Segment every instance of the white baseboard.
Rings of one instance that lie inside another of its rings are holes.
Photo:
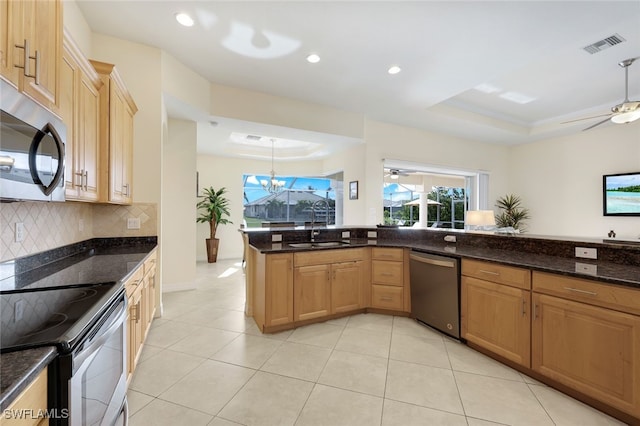
[[[195,281],[191,281],[187,282],[167,283],[163,283],[162,288],[162,293],[167,293],[179,291],[192,290],[197,287]]]

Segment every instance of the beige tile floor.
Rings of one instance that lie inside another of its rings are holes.
[[[385,426],[436,425],[614,425],[622,423],[407,318],[370,314],[363,314],[312,325],[273,335],[262,335],[251,318],[244,317],[244,279],[239,261],[197,264],[197,290],[164,294],[164,316],[154,321],[128,392],[131,425],[301,425],[381,425]]]

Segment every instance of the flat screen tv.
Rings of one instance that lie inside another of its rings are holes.
[[[603,176],[603,214],[606,216],[640,216],[640,172],[633,173],[613,174]]]

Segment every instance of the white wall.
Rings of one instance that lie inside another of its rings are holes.
[[[365,173],[360,182],[360,191],[364,198],[364,219],[367,226],[383,222],[383,192],[383,159],[399,160],[470,171],[487,171],[490,175],[490,183],[489,200],[494,200],[507,189],[509,149],[503,145],[480,143],[428,131],[368,120],[365,129],[366,152],[365,163]]]
[[[607,125],[567,137],[553,139],[512,147],[509,154],[508,191],[521,196],[525,206],[529,208],[532,218],[528,221],[530,234],[607,238],[608,231],[614,229],[618,238],[640,238],[640,217],[618,217],[602,216],[602,175],[608,174],[640,171],[640,123],[626,125]]]
[[[164,156],[162,194],[165,201],[162,205],[162,217],[161,234],[165,243],[163,249],[164,291],[194,288],[196,272],[195,263],[196,241],[195,213],[196,187],[196,151],[195,147],[197,132],[196,122],[168,119],[168,136],[163,145]]]

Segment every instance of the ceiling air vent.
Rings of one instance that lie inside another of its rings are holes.
[[[623,42],[626,41],[623,37],[618,34],[614,34],[602,40],[596,42],[583,48],[585,51],[591,54],[594,54]]]

